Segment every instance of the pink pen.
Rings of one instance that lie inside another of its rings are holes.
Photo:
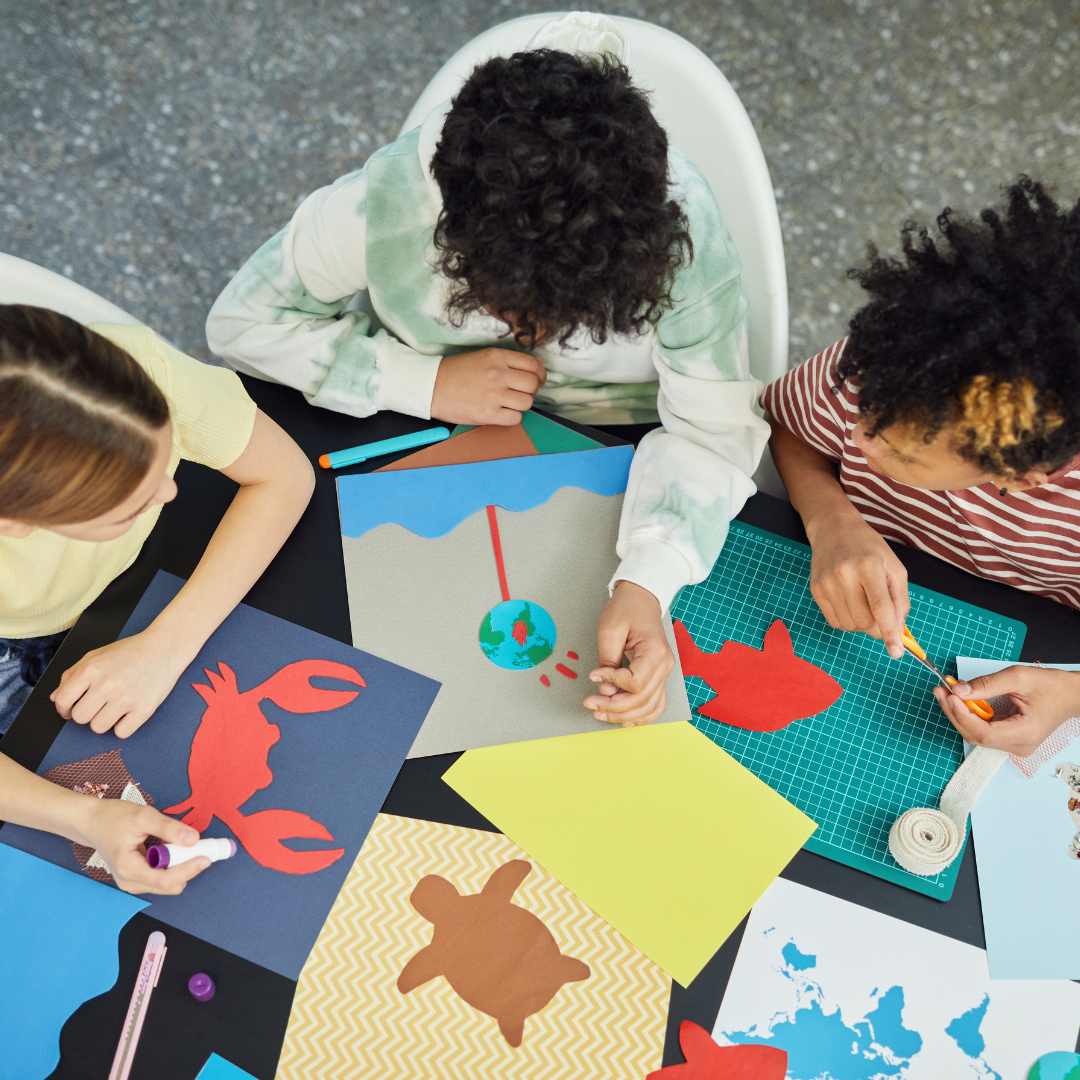
[[[152,990],[157,984],[167,949],[165,935],[155,930],[149,937],[125,1020],[122,1034],[109,1075],[109,1080],[127,1080],[130,1072]]]

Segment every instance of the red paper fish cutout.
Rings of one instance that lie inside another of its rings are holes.
[[[679,1033],[680,1047],[686,1060],[684,1064],[671,1065],[649,1074],[645,1080],[784,1080],[787,1070],[787,1052],[777,1047],[760,1045],[748,1045],[719,1047],[704,1029],[692,1021],[682,1020]]]
[[[776,619],[766,633],[762,651],[732,640],[726,641],[718,653],[706,653],[699,649],[681,621],[674,621],[674,631],[684,675],[701,677],[717,695],[696,710],[703,716],[744,729],[763,732],[780,730],[794,721],[816,715],[831,706],[843,694],[843,687],[824,670],[795,655],[790,635],[782,620]]]
[[[270,786],[274,777],[268,763],[269,750],[280,740],[280,728],[265,718],[259,704],[266,699],[288,712],[304,714],[329,711],[350,703],[360,691],[333,691],[310,686],[311,677],[329,677],[364,688],[365,680],[352,667],[326,660],[308,659],[288,665],[256,687],[240,693],[235,672],[221,661],[218,674],[206,669],[209,684],[191,684],[208,705],[191,744],[188,771],[191,794],[181,802],[164,809],[166,814],[184,814],[183,822],[202,832],[215,815],[230,829],[247,852],[259,865],[285,873],[304,874],[320,871],[343,856],[345,848],[294,851],[280,842],[285,839],[313,839],[333,841],[334,837],[322,824],[302,812],[276,808],[245,814],[239,809],[258,791]]]

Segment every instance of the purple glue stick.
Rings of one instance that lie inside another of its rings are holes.
[[[147,859],[150,867],[164,869],[182,864],[196,857],[205,856],[212,862],[230,858],[236,854],[237,846],[234,840],[223,838],[203,838],[190,847],[173,844],[161,844],[150,847],[147,852]]]

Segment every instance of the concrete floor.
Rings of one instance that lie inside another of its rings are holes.
[[[495,22],[548,7],[518,0],[364,0],[0,0],[0,249],[57,270],[108,297],[196,356],[205,357],[204,315],[224,283],[249,254],[285,222],[302,196],[360,165],[373,150],[391,140],[425,82],[460,45]],[[969,0],[801,0],[632,0],[594,8],[657,22],[686,37],[714,60],[736,87],[757,127],[780,205],[790,287],[792,361],[800,360],[839,338],[861,298],[845,271],[864,257],[866,240],[895,249],[898,225],[909,218],[930,222],[944,205],[978,209],[997,200],[1000,185],[1021,171],[1056,183],[1062,201],[1080,197],[1080,4],[1075,0],[982,3]]]

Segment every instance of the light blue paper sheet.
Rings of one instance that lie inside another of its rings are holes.
[[[337,483],[342,533],[356,539],[382,524],[393,522],[418,535],[430,539],[444,536],[479,509],[492,504],[517,513],[542,505],[560,488],[575,487],[606,497],[625,491],[634,450],[630,445],[582,451],[408,470],[340,476]]]
[[[1080,919],[1077,915],[1077,900],[1080,896],[1080,861],[1069,857],[1068,848],[1078,830],[1068,811],[1069,797],[1078,795],[1054,772],[1063,761],[1080,766],[1080,739],[1075,739],[1054,755],[1029,780],[1011,760],[1004,763],[981,794],[972,812],[972,826],[990,976],[999,979],[1080,979]],[[1006,662],[957,657],[958,675],[965,680],[1013,666]],[[1067,670],[1080,670],[1080,665],[1047,665]]]
[[[255,1080],[250,1074],[215,1053],[213,1053],[197,1076],[196,1080]]]
[[[118,974],[118,937],[123,927],[137,912],[148,906],[146,902],[0,843],[0,967],[5,987],[0,999],[0,1080],[41,1080],[53,1071],[59,1060],[59,1035],[64,1023],[84,1002],[105,992],[115,984]]]

